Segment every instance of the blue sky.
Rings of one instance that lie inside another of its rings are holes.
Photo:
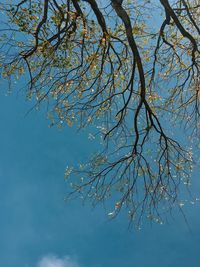
[[[64,170],[66,166],[84,159],[96,148],[96,144],[91,143],[88,139],[88,133],[76,134],[75,129],[67,128],[60,130],[54,128],[48,129],[48,121],[43,111],[34,111],[25,116],[26,112],[30,109],[31,103],[25,101],[23,97],[14,93],[10,96],[5,96],[5,88],[0,89],[0,119],[1,123],[0,140],[0,212],[1,216],[0,225],[0,266],[6,267],[123,267],[139,266],[144,267],[154,267],[158,266],[167,267],[179,267],[197,266],[199,261],[200,241],[200,204],[188,205],[186,212],[190,227],[191,233],[180,214],[174,214],[174,219],[169,219],[169,224],[162,225],[145,225],[141,231],[128,231],[128,222],[126,216],[122,214],[117,220],[109,221],[103,208],[99,206],[94,210],[88,205],[82,206],[79,201],[74,201],[67,204],[63,200],[68,186],[64,181]],[[193,190],[198,194],[200,185],[198,168],[193,176]]]
[[[144,225],[141,231],[129,231],[127,218],[124,214],[115,220],[109,221],[105,210],[100,206],[93,210],[89,204],[83,206],[78,200],[65,204],[64,199],[67,189],[67,185],[64,180],[64,173],[66,165],[72,165],[88,157],[92,151],[96,149],[98,145],[88,140],[88,131],[77,134],[74,128],[66,128],[62,130],[55,128],[48,128],[49,121],[47,119],[44,111],[33,111],[26,116],[27,111],[32,107],[31,103],[25,101],[23,96],[15,92],[9,96],[5,96],[7,89],[1,83],[0,91],[0,201],[0,267],[7,267],[179,267],[198,266],[200,247],[200,203],[193,205],[187,204],[185,212],[190,226],[189,230],[181,214],[177,213],[170,219],[168,224],[160,225]],[[199,198],[200,190],[199,169],[195,169],[193,176],[193,186],[191,190]]]

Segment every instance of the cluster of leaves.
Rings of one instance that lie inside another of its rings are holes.
[[[180,203],[178,196],[182,183],[189,185],[189,177],[192,166],[192,152],[171,136],[170,123],[181,122],[186,126],[193,126],[191,133],[198,134],[199,122],[199,33],[198,20],[200,7],[197,0],[175,0],[172,5],[168,0],[155,1],[151,0],[133,1],[112,1],[78,0],[24,0],[11,3],[1,3],[1,9],[7,16],[8,20],[5,24],[4,34],[1,39],[1,76],[10,80],[19,76],[29,75],[27,98],[36,97],[37,104],[48,101],[49,115],[53,125],[60,127],[66,122],[71,127],[75,122],[81,128],[91,124],[96,125],[103,142],[103,150],[96,155],[86,164],[77,170],[70,168],[66,169],[66,177],[75,173],[72,183],[72,191],[68,195],[79,195],[83,198],[91,198],[94,204],[105,201],[112,196],[116,204],[111,216],[116,216],[123,207],[127,207],[131,222],[134,218],[138,226],[143,216],[161,222],[164,213]]]

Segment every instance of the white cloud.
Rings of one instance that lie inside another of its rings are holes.
[[[42,258],[39,262],[38,261],[37,267],[80,267],[77,262],[72,259],[71,257],[67,256],[60,258],[54,255],[47,255],[43,257]]]

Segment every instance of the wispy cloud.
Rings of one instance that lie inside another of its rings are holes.
[[[80,267],[80,265],[70,257],[68,256],[66,256],[62,258],[60,258],[54,255],[47,255],[43,257],[42,257],[40,261],[38,262],[37,267]]]

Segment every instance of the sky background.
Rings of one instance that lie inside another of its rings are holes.
[[[200,240],[200,203],[193,205],[187,203],[185,211],[190,227],[190,231],[180,213],[174,214],[174,218],[170,218],[169,223],[162,225],[155,224],[151,225],[145,224],[141,231],[129,230],[127,217],[123,214],[115,220],[109,221],[105,211],[101,206],[93,209],[87,203],[84,207],[78,200],[68,203],[63,202],[67,191],[67,185],[64,180],[64,172],[67,165],[73,165],[89,156],[91,152],[98,148],[96,144],[88,139],[88,131],[77,134],[74,128],[66,128],[60,131],[56,128],[48,128],[49,122],[44,111],[33,111],[25,116],[32,106],[31,102],[26,102],[23,96],[15,92],[9,96],[6,96],[6,89],[4,84],[0,84],[0,212],[0,267],[7,267],[188,267],[199,266]],[[196,168],[193,177],[193,186],[191,190],[195,197],[200,197],[200,184],[199,173],[200,169]]]
[[[0,132],[0,214],[0,266],[5,267],[134,267],[161,267],[179,267],[198,266],[199,261],[200,243],[200,204],[186,205],[186,213],[191,230],[189,230],[180,213],[176,214],[171,218],[169,224],[159,225],[144,225],[141,231],[129,230],[126,216],[122,215],[116,220],[109,221],[103,208],[99,206],[94,210],[88,205],[83,206],[79,201],[74,201],[67,204],[63,200],[67,190],[67,185],[64,180],[64,171],[66,166],[85,159],[95,149],[97,145],[88,140],[88,133],[76,134],[75,129],[67,128],[60,130],[56,128],[48,128],[49,122],[46,118],[44,111],[33,111],[26,117],[26,113],[31,107],[31,103],[25,101],[23,96],[14,93],[10,96],[5,95],[6,90],[2,84],[0,92],[0,119],[1,123]],[[193,191],[195,196],[200,196],[200,183],[197,168],[193,175]]]

